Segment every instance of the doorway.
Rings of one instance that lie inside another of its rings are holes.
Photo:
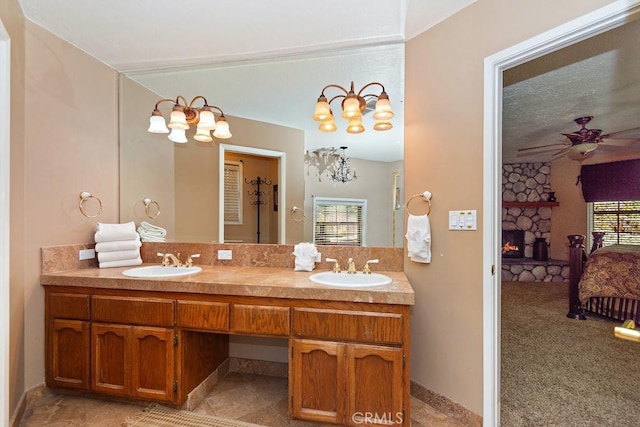
[[[502,73],[508,69],[624,24],[633,16],[640,14],[640,1],[618,1],[512,47],[485,58],[484,89],[484,151],[483,168],[484,172],[483,189],[484,209],[483,257],[485,264],[491,267],[483,269],[483,399],[483,424],[487,426],[500,425],[500,309],[501,233],[501,226],[502,110]]]

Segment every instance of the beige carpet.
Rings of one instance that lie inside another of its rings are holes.
[[[568,285],[559,283],[502,282],[502,330],[501,415],[502,425],[510,427],[525,426],[640,426],[640,344],[614,338],[613,329],[618,323],[593,317],[583,321],[566,318],[568,303]]]
[[[146,408],[142,412],[126,422],[124,426],[131,427],[260,427],[259,425],[238,421],[204,415],[182,410],[170,408],[157,404],[152,404]]]

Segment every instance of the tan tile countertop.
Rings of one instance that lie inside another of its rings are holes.
[[[307,299],[409,305],[414,305],[414,292],[404,273],[395,271],[375,271],[393,278],[390,285],[361,288],[341,288],[316,284],[309,279],[310,275],[324,270],[317,269],[312,272],[299,272],[289,268],[232,266],[215,266],[201,265],[202,271],[192,275],[167,278],[134,278],[125,276],[121,273],[130,267],[100,269],[96,267],[75,269],[52,273],[41,274],[41,285],[46,286],[52,285],[59,286],[86,287],[108,289],[133,290],[161,292],[183,292],[190,293],[298,299]]]

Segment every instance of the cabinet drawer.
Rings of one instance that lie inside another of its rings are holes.
[[[304,308],[293,308],[293,336],[298,337],[323,338],[337,340],[355,341],[375,343],[402,344],[402,315],[397,313],[364,312],[354,311],[332,310]]]
[[[49,294],[48,301],[48,309],[49,317],[54,318],[59,318],[83,320],[89,320],[90,316],[90,296],[86,295],[65,293],[57,293],[53,292]]]
[[[290,328],[290,309],[286,307],[248,305],[234,304],[232,311],[231,331],[237,333],[243,333],[261,335],[268,335],[289,336]]]
[[[229,330],[229,303],[206,302],[195,301],[177,300],[177,326],[201,329],[221,330],[225,331]]]
[[[151,298],[117,297],[105,296],[92,296],[92,320],[96,321],[123,324],[137,324],[149,326],[173,326],[175,323],[174,310],[174,300]]]

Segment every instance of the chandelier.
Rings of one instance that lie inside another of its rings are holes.
[[[186,130],[192,125],[198,125],[193,139],[203,142],[212,142],[211,130],[214,138],[225,139],[231,138],[229,127],[223,112],[219,107],[213,106],[209,106],[205,97],[199,95],[193,98],[189,104],[183,96],[178,95],[175,101],[171,99],[162,99],[157,102],[150,118],[150,123],[148,131],[152,133],[169,133],[169,127],[172,131],[167,138],[176,143],[187,143]],[[174,104],[169,123],[166,124],[165,119],[157,107],[164,102],[169,102]],[[194,107],[194,103],[200,99],[205,103],[202,107]],[[216,120],[213,110],[219,111],[219,116]]]
[[[323,88],[315,106],[315,111],[312,119],[320,122],[319,129],[324,132],[332,132],[337,129],[332,111],[330,105],[335,99],[341,99],[342,118],[349,120],[346,132],[356,134],[364,132],[365,130],[362,120],[363,114],[367,106],[367,98],[372,98],[376,99],[375,109],[373,116],[375,122],[373,129],[377,131],[389,130],[393,127],[390,121],[394,114],[391,108],[390,101],[383,85],[377,82],[372,82],[365,85],[356,93],[354,90],[354,83],[351,81],[351,86],[349,91],[339,85],[333,84],[328,85]],[[328,100],[324,93],[327,88],[335,88],[343,92],[343,94],[339,94]],[[363,94],[366,88],[377,85],[381,87],[382,91],[377,95],[372,93],[368,94]]]
[[[336,159],[335,164],[333,169],[329,175],[332,180],[337,182],[346,183],[351,181],[357,179],[355,170],[351,170],[350,161],[345,155],[345,151],[348,147],[344,146],[340,146],[341,153]]]

